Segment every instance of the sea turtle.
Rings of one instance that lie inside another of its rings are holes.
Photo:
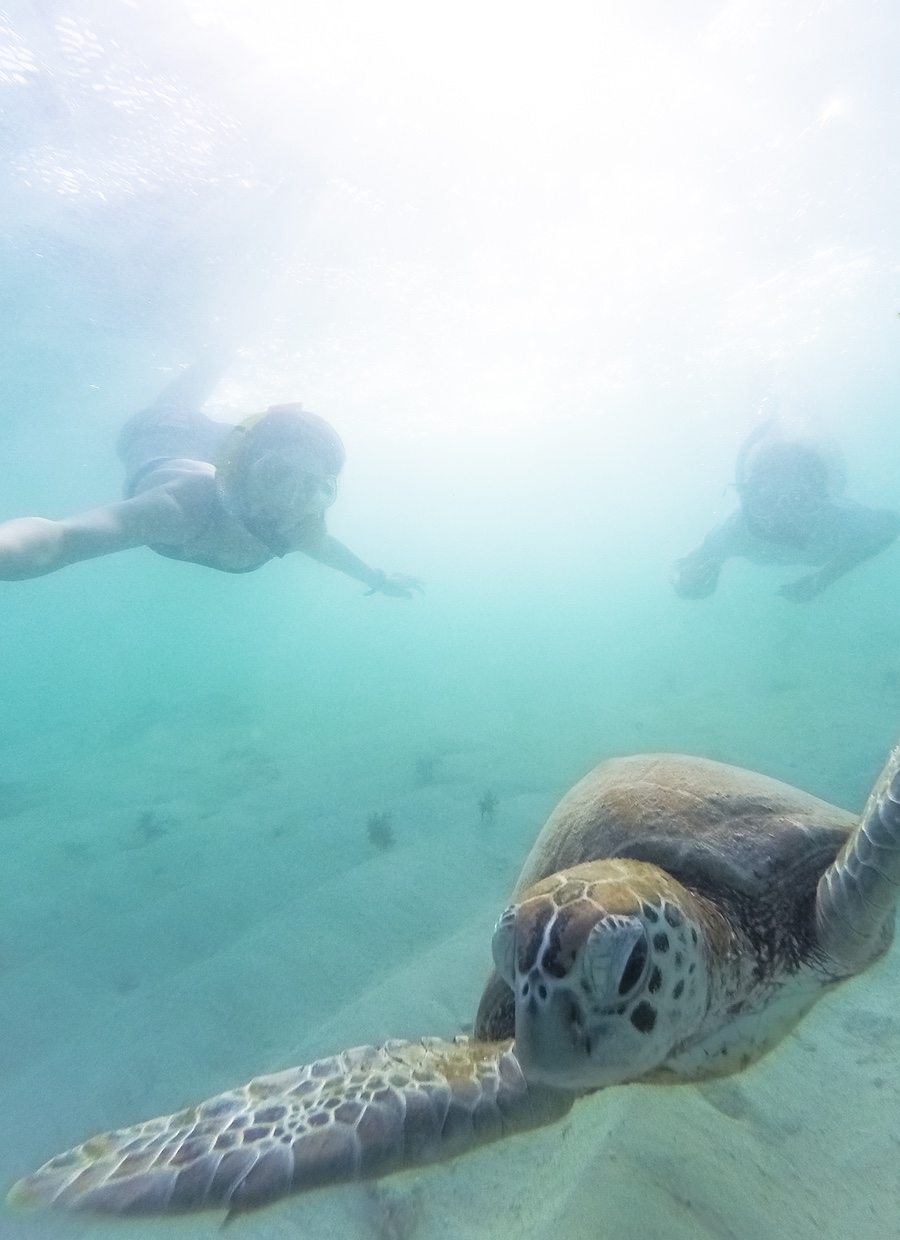
[[[883,956],[892,939],[900,873],[900,746],[876,784],[860,819],[775,780],[708,760],[664,754],[616,759],[601,764],[566,795],[543,826],[493,938],[494,970],[483,993],[472,1036],[368,1046],[264,1077],[182,1112],[98,1136],[57,1157],[12,1188],[9,1201],[101,1213],[154,1214],[209,1208],[246,1211],[294,1191],[384,1174],[449,1158],[490,1141],[555,1121],[585,1094],[624,1082],[693,1082],[743,1069],[777,1043],[824,992]]]

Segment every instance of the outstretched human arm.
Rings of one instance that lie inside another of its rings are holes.
[[[891,510],[870,510],[858,505],[838,509],[839,518],[843,523],[838,532],[836,553],[817,571],[782,586],[776,593],[792,602],[806,602],[819,595],[832,584],[861,563],[885,550],[900,534],[900,516]]]
[[[177,487],[163,486],[153,488],[133,498],[60,520],[33,517],[15,518],[0,525],[0,581],[18,581],[45,575],[73,563],[150,543],[180,544],[189,540],[198,532],[202,518],[199,512],[180,502]]]
[[[302,547],[303,552],[319,562],[369,586],[368,593],[382,593],[389,596],[411,598],[415,592],[423,593],[423,584],[418,578],[402,574],[387,574],[381,570],[374,570],[352,552],[342,542],[325,532],[318,540]]]
[[[676,561],[672,570],[671,579],[675,590],[681,597],[694,600],[708,597],[715,592],[721,569],[726,560],[741,553],[741,544],[743,528],[739,509],[709,532],[701,544],[686,556]]]
[[[230,345],[208,346],[201,351],[193,362],[167,384],[151,403],[150,408],[155,409],[169,408],[193,411],[200,410],[215,388],[230,364],[235,351]]]

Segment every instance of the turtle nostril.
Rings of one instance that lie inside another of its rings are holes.
[[[547,996],[547,988],[543,983],[538,986],[538,993],[541,1000],[546,1000]]]
[[[566,1003],[565,1020],[579,1028],[583,1025],[584,1019],[582,1011],[579,1005],[569,996]]]

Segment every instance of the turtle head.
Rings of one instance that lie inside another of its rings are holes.
[[[526,890],[501,916],[494,933],[492,948],[496,968],[515,996],[515,1051],[525,1076],[532,1081],[569,1090],[589,1090],[633,1080],[661,1065],[698,1027],[707,1006],[707,977],[704,932],[692,895],[654,865],[616,860],[589,863],[554,875]]]

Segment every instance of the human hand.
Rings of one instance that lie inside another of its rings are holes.
[[[65,537],[62,523],[39,517],[12,518],[0,525],[0,581],[17,581],[44,575],[72,561],[65,558]]]
[[[824,587],[817,574],[810,574],[780,587],[776,593],[780,596],[792,602],[807,602],[822,592]]]
[[[708,597],[713,594],[717,586],[721,566],[715,559],[691,555],[677,561],[672,572],[672,583],[679,596],[688,599],[700,599]]]
[[[416,577],[399,573],[387,574],[380,570],[377,575],[378,580],[374,582],[365,594],[370,595],[380,593],[390,597],[397,597],[412,598],[415,592],[424,593],[424,586],[421,580]]]

